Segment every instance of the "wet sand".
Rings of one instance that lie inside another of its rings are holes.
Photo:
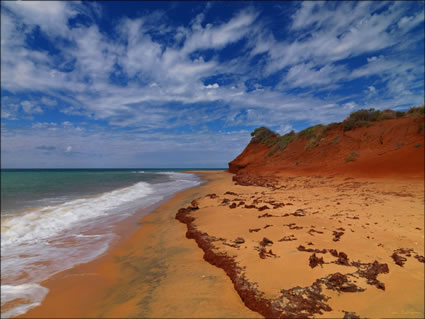
[[[123,243],[119,244],[104,256],[92,262],[78,266],[54,276],[41,284],[50,290],[41,306],[32,309],[21,317],[46,317],[152,317],[234,317],[243,318],[261,317],[261,315],[246,308],[223,270],[209,264],[202,259],[203,253],[194,241],[190,241],[185,237],[186,227],[174,218],[179,208],[188,204],[194,199],[210,192],[210,183],[186,190],[173,197],[139,222],[140,229]],[[211,181],[216,179],[215,173],[205,172],[204,179]]]
[[[419,260],[424,254],[424,180],[355,179],[341,176],[280,177],[266,186],[236,186],[231,174],[221,171],[201,172],[208,183],[178,194],[141,220],[138,232],[99,259],[57,275],[42,284],[51,290],[41,306],[31,310],[22,317],[236,317],[263,317],[267,309],[277,314],[288,314],[291,307],[292,314],[342,318],[346,312],[353,312],[362,317],[424,317],[424,263]],[[199,248],[195,240],[185,238],[187,229],[196,241],[206,240],[209,244]],[[298,313],[300,300],[307,300],[310,308]],[[178,209],[189,207],[180,213],[182,223],[175,219]],[[314,298],[305,291],[315,292]]]

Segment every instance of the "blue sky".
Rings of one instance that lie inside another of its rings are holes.
[[[23,2],[1,1],[1,150],[2,168],[101,167],[223,167],[243,150],[250,139],[249,133],[256,127],[267,126],[282,134],[293,129],[297,131],[313,124],[340,121],[351,112],[364,107],[403,109],[424,103],[424,2],[353,2],[174,2]]]

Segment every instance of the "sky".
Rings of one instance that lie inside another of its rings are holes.
[[[297,2],[293,1],[247,2],[142,2],[17,1],[1,1],[1,168],[223,168],[244,149],[250,139],[250,134],[256,127],[265,126],[282,134],[320,123],[325,124],[342,120],[351,112],[363,108],[403,110],[424,103],[424,3],[401,1],[389,2],[367,1]]]

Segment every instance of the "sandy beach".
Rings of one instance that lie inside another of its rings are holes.
[[[49,293],[41,305],[31,310],[21,317],[151,317],[237,317],[242,318],[261,317],[261,315],[246,308],[224,271],[204,261],[202,252],[194,241],[185,238],[186,226],[174,218],[179,208],[188,205],[194,199],[207,194],[211,191],[211,182],[217,179],[216,173],[202,172],[201,176],[209,182],[198,187],[185,190],[175,196],[138,222],[140,229],[127,240],[108,251],[106,255],[92,262],[78,266],[57,275],[41,284],[49,289]],[[223,175],[231,177],[231,173]]]
[[[22,317],[260,317],[264,316],[323,317],[341,318],[345,316],[416,318],[424,316],[424,243],[423,180],[379,179],[354,178],[341,175],[290,177],[281,176],[265,186],[242,186],[232,181],[232,174],[221,171],[199,172],[208,183],[179,193],[140,221],[140,228],[134,235],[101,258],[57,275],[42,284],[51,290],[42,304]]]

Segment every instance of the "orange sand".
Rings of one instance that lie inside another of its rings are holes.
[[[390,256],[397,248],[412,248],[420,255],[424,256],[424,181],[404,180],[346,178],[342,176],[317,177],[282,177],[279,181],[280,189],[234,185],[231,174],[224,172],[202,172],[208,183],[182,192],[141,220],[140,230],[134,235],[107,255],[93,262],[79,266],[57,275],[42,284],[51,290],[41,306],[31,310],[22,317],[235,317],[262,317],[246,308],[223,270],[209,264],[203,260],[203,254],[194,241],[185,238],[186,226],[174,218],[179,208],[188,206],[193,199],[197,199],[200,209],[191,213],[199,230],[225,240],[214,243],[219,250],[233,256],[240,265],[246,267],[245,274],[249,281],[257,283],[258,289],[271,298],[277,296],[280,290],[300,286],[309,286],[318,278],[334,272],[346,273],[355,271],[354,267],[331,264],[309,268],[310,253],[296,250],[299,245],[315,248],[334,248],[347,254],[350,260],[387,263],[390,273],[378,275],[378,279],[385,284],[385,291],[367,284],[364,278],[357,278],[357,285],[367,289],[363,292],[341,293],[324,289],[324,293],[332,298],[328,302],[334,311],[324,313],[323,317],[343,317],[343,311],[355,312],[362,317],[424,317],[424,264],[409,256],[403,268],[396,265]],[[260,258],[256,248],[265,236],[274,242],[270,247],[278,257]],[[250,205],[256,198],[256,207],[265,205],[271,208],[261,211],[240,207],[230,209],[229,204],[244,201]],[[333,241],[332,230],[343,227],[344,233],[338,242]],[[275,209],[264,201],[270,200],[292,204]],[[238,236],[246,241],[238,248],[228,246]],[[305,216],[282,216],[300,208],[305,211]],[[282,236],[294,235],[296,240],[279,242]],[[304,228],[292,230],[283,224],[293,223]],[[325,262],[336,259],[329,254],[315,254],[324,257]],[[257,218],[265,212],[279,217]],[[211,199],[204,195],[215,192],[219,198]],[[306,233],[313,228],[324,233]],[[222,205],[223,198],[228,198],[230,203]],[[259,232],[248,232],[253,228],[260,228]],[[224,195],[228,190],[238,195]],[[359,219],[350,219],[356,215]]]
[[[224,173],[215,173],[216,178],[210,186],[218,198],[201,197],[197,200],[199,209],[190,213],[198,230],[224,240],[214,241],[216,250],[234,257],[239,266],[246,267],[244,271],[246,278],[257,285],[259,291],[264,293],[267,298],[278,298],[281,289],[289,289],[297,286],[308,287],[317,279],[336,272],[344,274],[356,272],[356,267],[333,264],[327,264],[310,269],[309,258],[313,253],[297,251],[299,245],[315,249],[333,249],[346,253],[351,261],[370,263],[376,261],[388,264],[389,274],[379,274],[377,279],[385,284],[385,291],[367,284],[365,278],[356,278],[356,284],[367,291],[340,293],[324,288],[324,294],[332,298],[327,302],[334,311],[323,313],[323,317],[343,318],[344,311],[355,312],[362,317],[424,317],[424,265],[412,256],[408,257],[404,267],[397,266],[391,257],[394,250],[400,248],[413,248],[418,255],[424,256],[424,183],[417,180],[364,179],[339,176],[281,177],[277,189],[254,186],[233,185],[230,176]],[[264,237],[274,242],[268,246],[277,257],[260,258],[257,248]],[[248,209],[242,205],[232,209],[229,205],[242,202],[258,207],[267,206],[266,210]],[[345,230],[339,241],[333,241],[333,234],[339,227]],[[337,259],[330,254],[315,253],[319,257],[323,257],[326,263]],[[305,216],[282,216],[293,213],[298,209],[303,209]],[[243,238],[245,242],[238,247],[231,247],[237,237]],[[266,201],[273,201],[287,204],[276,209]],[[279,241],[282,236],[295,236],[295,241]],[[290,229],[287,225],[292,223],[303,229]],[[308,232],[311,228],[324,233]],[[266,213],[272,217],[258,217]],[[248,231],[260,228],[256,233]],[[225,195],[227,191],[237,193]],[[231,201],[223,204],[225,198]]]
[[[42,304],[21,316],[26,318],[73,317],[201,317],[240,317],[248,318],[261,316],[245,307],[224,271],[205,262],[202,257],[203,253],[193,241],[187,240],[185,236],[186,226],[175,220],[175,214],[180,207],[187,205],[190,201],[211,191],[208,183],[178,194],[140,221],[140,230],[130,238],[103,257],[87,264],[77,266],[72,269],[59,274],[41,284],[50,290]],[[207,180],[214,177],[207,175]]]

